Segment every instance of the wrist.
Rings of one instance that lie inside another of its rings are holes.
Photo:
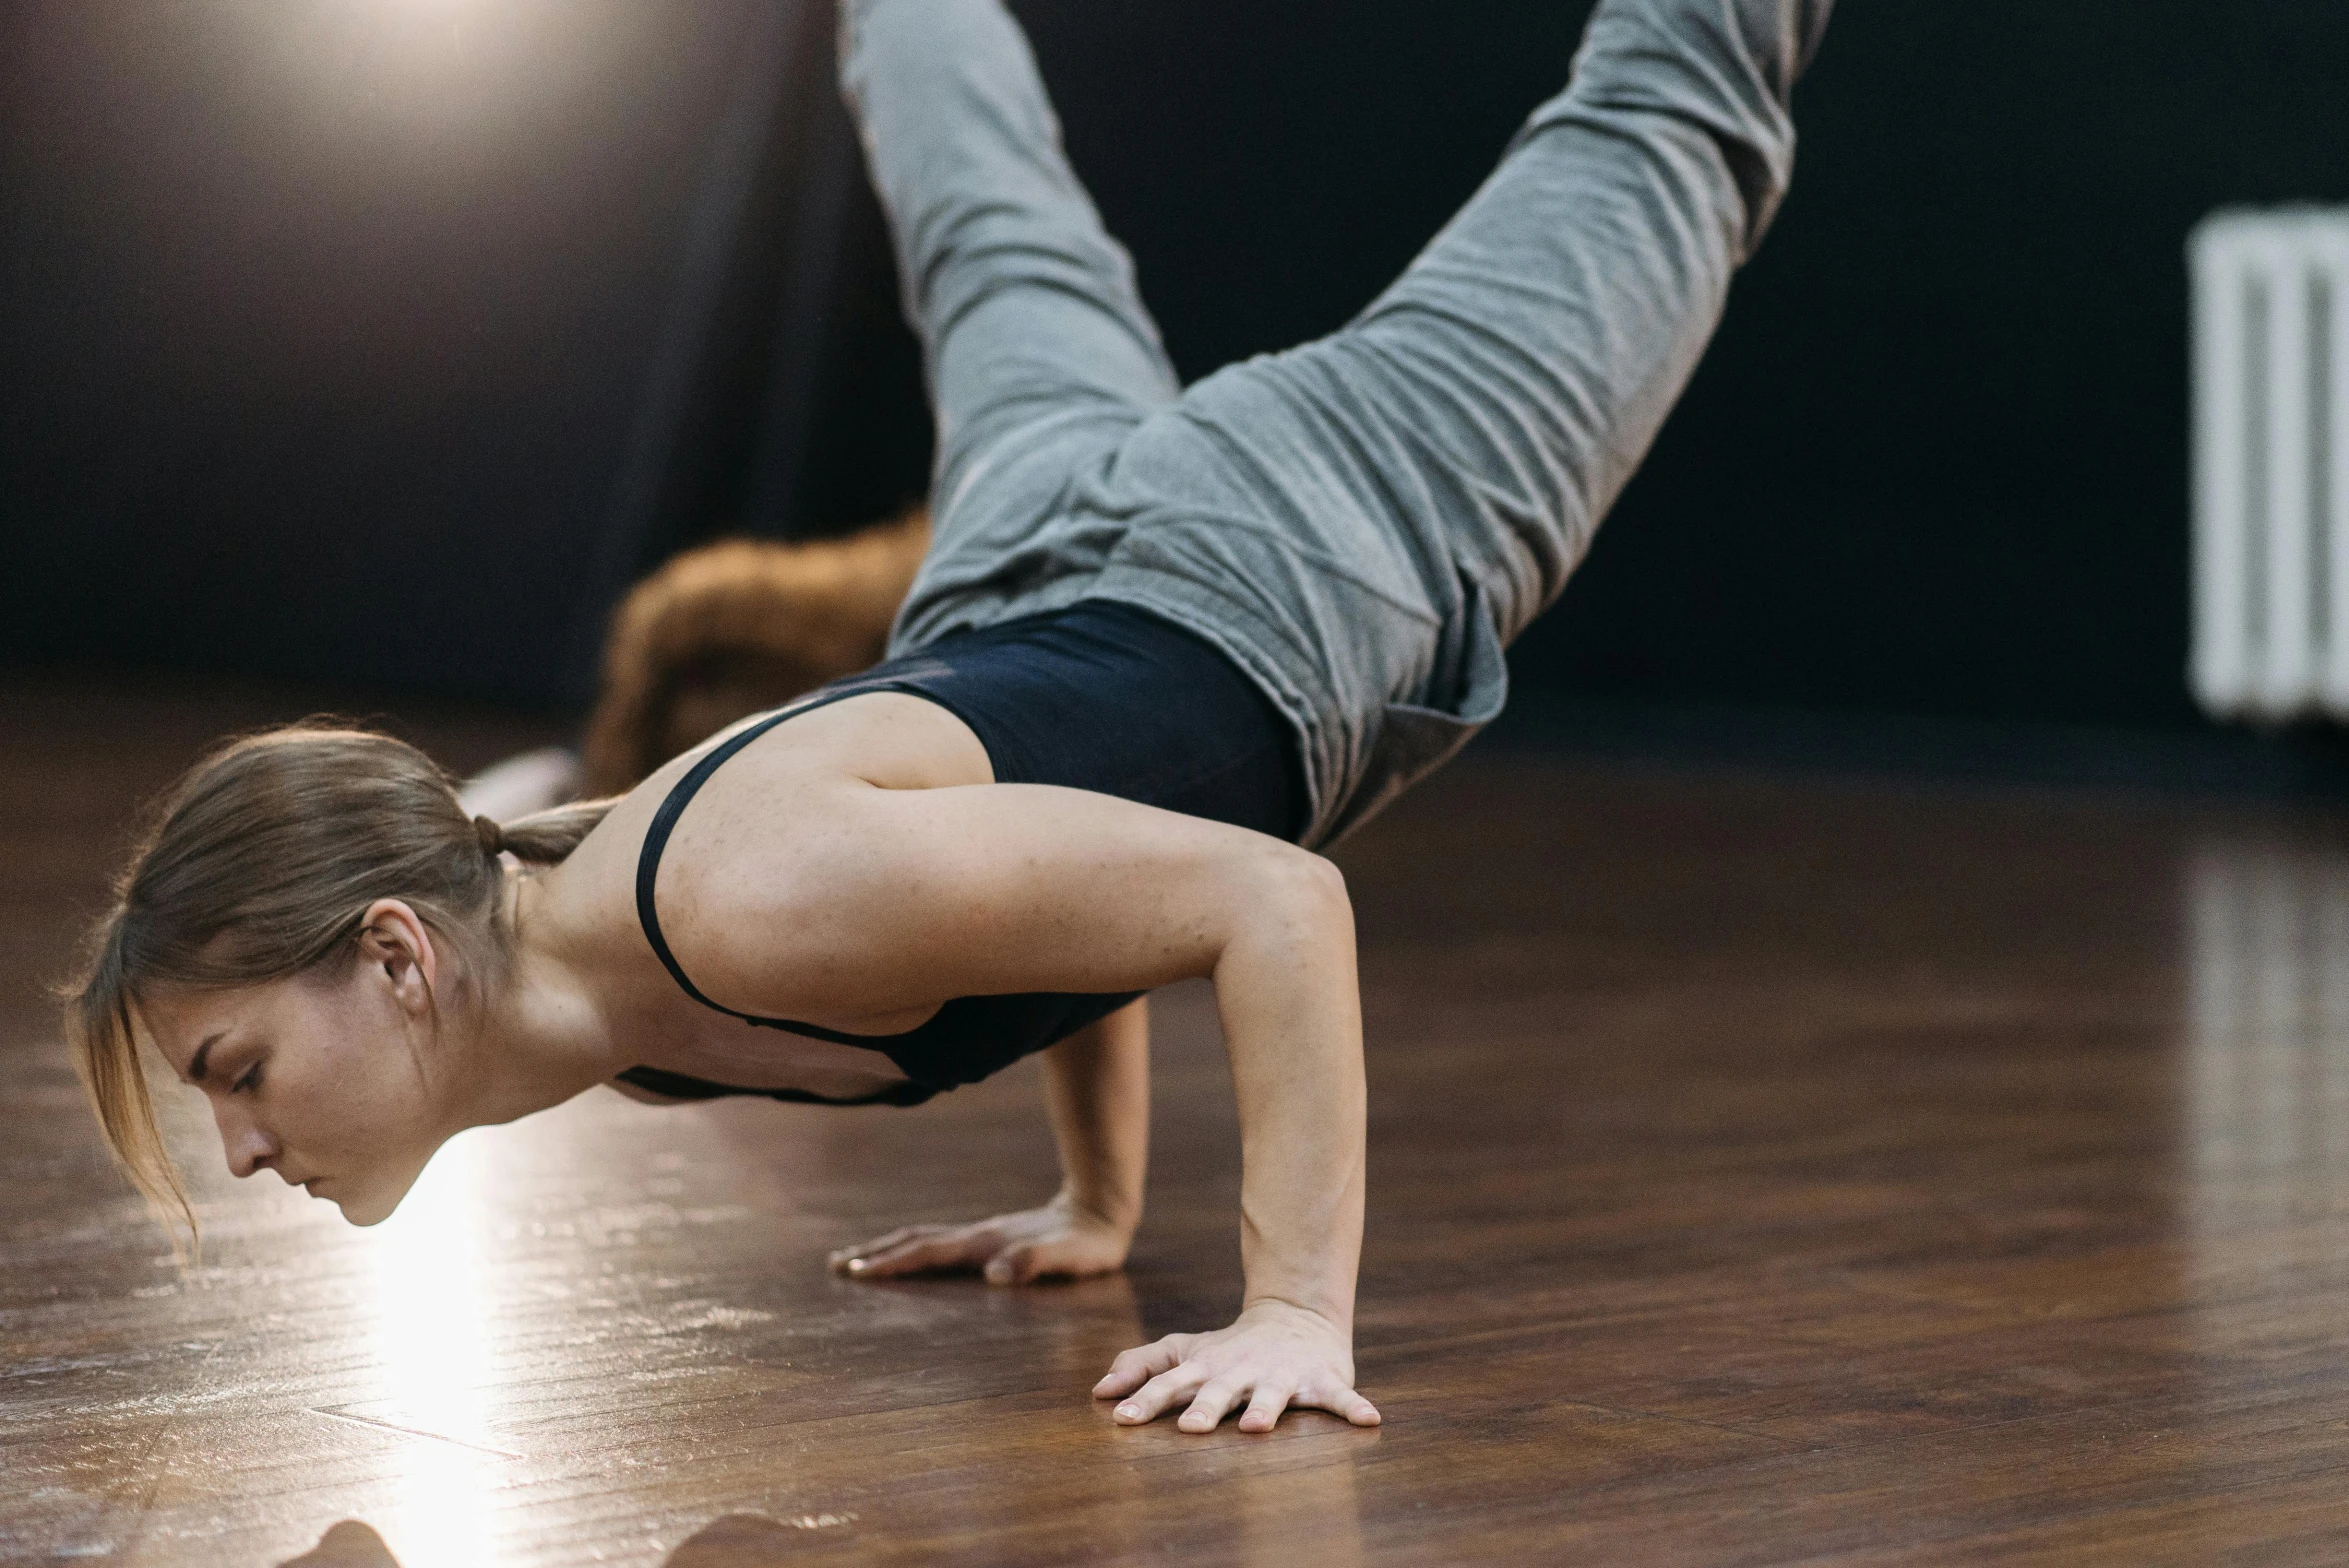
[[[1251,1291],[1244,1297],[1240,1317],[1283,1321],[1320,1327],[1334,1332],[1350,1344],[1352,1332],[1351,1302],[1319,1301],[1303,1296]]]
[[[1139,1195],[1092,1191],[1071,1182],[1065,1182],[1047,1206],[1077,1220],[1100,1226],[1130,1239],[1138,1227],[1143,1212]]]

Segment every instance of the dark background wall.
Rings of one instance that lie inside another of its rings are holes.
[[[233,668],[568,702],[582,695],[601,615],[631,574],[709,533],[836,531],[918,493],[928,436],[875,217],[829,85],[828,5],[346,0],[184,7],[49,0],[0,13],[0,657]],[[2186,725],[2185,233],[2214,205],[2349,195],[2349,0],[1847,0],[1799,104],[1805,139],[1795,192],[1691,393],[1560,607],[1518,649],[1526,690],[1997,717]],[[1521,0],[1187,0],[1181,5],[1023,4],[1080,166],[1124,239],[1186,375],[1334,328],[1371,296],[1482,176],[1525,111],[1560,81],[1586,6]]]

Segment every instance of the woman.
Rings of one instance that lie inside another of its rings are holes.
[[[1178,1409],[1183,1430],[1269,1429],[1288,1405],[1378,1420],[1354,1384],[1350,1328],[1362,1217],[1364,1094],[1350,908],[1324,847],[1453,751],[1501,706],[1504,644],[1553,598],[1684,382],[1789,179],[1789,93],[1825,22],[1829,0],[1605,0],[1563,95],[1537,111],[1492,180],[1393,288],[1343,333],[1178,389],[1118,250],[1070,173],[1025,44],[995,0],[847,0],[842,59],[927,355],[940,432],[935,542],[897,623],[894,661],[722,735],[618,799],[498,825],[465,817],[436,769],[396,741],[352,731],[290,730],[239,741],[200,765],[166,804],[101,927],[69,1020],[108,1137],[151,1193],[177,1194],[146,1103],[138,1035],[210,1098],[232,1170],[272,1169],[369,1224],[389,1213],[442,1140],[611,1082],[670,1099],[741,1093],[908,1105],[1041,1049],[1066,1183],[1049,1205],[975,1226],[905,1231],[835,1260],[861,1277],[976,1265],[1001,1282],[1119,1267],[1141,1210],[1147,1087],[1143,992],[1186,976],[1214,979],[1243,1127],[1244,1307],[1229,1327],[1125,1351],[1095,1389],[1130,1423]]]

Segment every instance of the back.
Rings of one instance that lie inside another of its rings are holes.
[[[1291,732],[1261,694],[1220,653],[1190,634],[1128,605],[1092,602],[953,638],[812,694],[790,707],[740,727],[682,765],[644,826],[633,880],[636,912],[647,944],[681,989],[704,1005],[748,1022],[879,1051],[925,1092],[976,1081],[1122,1007],[1138,993],[1013,993],[956,997],[912,1028],[892,1033],[859,1033],[736,1011],[704,995],[670,945],[657,898],[658,873],[672,833],[704,784],[739,753],[779,727],[833,704],[883,691],[919,696],[956,714],[984,748],[996,783],[1047,784],[1093,791],[1291,839],[1301,826],[1304,794]],[[692,1082],[667,1074],[642,1086],[674,1094]]]

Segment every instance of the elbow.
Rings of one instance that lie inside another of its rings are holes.
[[[1338,936],[1350,945],[1353,934],[1353,915],[1348,887],[1343,873],[1333,862],[1318,854],[1284,845],[1266,860],[1251,904],[1290,931],[1324,939]]]
[[[1344,874],[1334,862],[1319,854],[1300,850],[1295,873],[1303,884],[1306,895],[1318,904],[1343,917],[1350,926],[1352,916],[1350,893]]]

